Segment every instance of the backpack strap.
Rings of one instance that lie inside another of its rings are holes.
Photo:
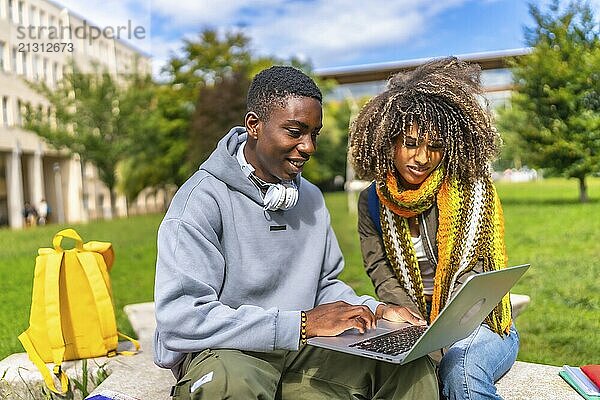
[[[122,351],[117,353],[125,355],[131,355],[136,354],[140,347],[139,342],[117,331],[116,322],[111,295],[98,267],[100,263],[104,264],[104,259],[99,253],[83,252],[78,252],[77,257],[86,276],[91,289],[96,307],[105,348],[109,357],[117,355],[116,349],[118,342],[117,336],[122,337],[133,343],[136,351]]]
[[[116,333],[117,329],[112,301],[110,294],[100,271],[99,261],[105,264],[101,256],[96,257],[95,253],[87,252],[77,252],[77,258],[80,264],[89,284],[97,310],[101,334],[104,342],[104,346],[107,352],[116,351],[117,338]]]
[[[65,372],[60,369],[58,375],[61,385],[61,392],[56,387],[52,375],[44,362],[36,350],[28,335],[27,330],[18,337],[29,357],[41,374],[45,383],[50,390],[58,394],[64,394],[67,392],[69,384],[68,377]]]
[[[380,204],[376,189],[376,182],[373,182],[368,189],[368,210],[371,218],[380,236],[383,236],[380,217]]]
[[[133,344],[135,349],[134,351],[126,350],[116,352],[120,355],[123,355],[128,356],[135,355],[139,351],[140,347],[139,341],[128,336],[122,333],[117,331],[117,335],[122,338],[125,339]]]
[[[62,252],[64,251],[61,246],[62,240],[64,238],[69,238],[75,240],[75,245],[76,249],[81,250],[83,249],[83,243],[82,239],[79,235],[75,230],[71,228],[67,228],[58,232],[53,239],[53,245],[54,249],[58,252]]]
[[[36,350],[29,337],[26,331],[21,334],[19,338],[30,359],[39,370],[48,388],[52,391],[58,394],[64,394],[68,389],[69,384],[67,375],[62,371],[61,366],[65,350],[65,345],[61,325],[59,291],[59,278],[64,252],[48,254],[46,262],[45,285],[46,319],[49,340],[53,359],[55,366],[53,372],[59,378],[62,391],[58,391],[54,385],[54,381],[46,365]]]
[[[60,366],[63,360],[65,349],[65,344],[62,332],[61,321],[60,304],[59,289],[60,285],[59,280],[62,263],[64,256],[63,252],[52,254],[47,256],[44,290],[46,310],[46,321],[48,332],[48,337],[54,365],[60,370]]]

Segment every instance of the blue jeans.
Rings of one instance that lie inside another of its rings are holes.
[[[439,376],[441,383],[441,393],[447,400],[455,400],[502,399],[496,392],[495,382],[501,378],[511,367],[516,359],[519,346],[519,336],[514,326],[510,326],[510,335],[501,337],[489,329],[488,325],[482,324],[468,337],[457,342],[451,346],[441,360],[439,368]]]

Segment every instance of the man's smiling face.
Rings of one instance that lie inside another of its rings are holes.
[[[255,169],[255,174],[260,178],[268,182],[278,182],[282,180],[293,180],[303,169],[304,164],[316,150],[317,144],[316,140],[322,125],[322,107],[319,101],[311,97],[289,96],[283,106],[274,105],[266,121],[261,120],[253,113],[249,113],[246,117],[246,125],[248,130],[249,138],[255,140],[255,146],[247,146],[245,154],[248,161]]]

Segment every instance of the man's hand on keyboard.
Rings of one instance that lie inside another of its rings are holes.
[[[363,333],[370,329],[375,328],[376,324],[375,316],[366,305],[351,305],[342,301],[320,305],[306,312],[307,319],[306,326],[307,337],[322,336],[335,336],[342,333],[347,330],[355,328],[361,333]]]
[[[382,318],[394,322],[407,322],[413,325],[426,325],[426,321],[417,314],[405,307],[393,305],[382,304],[378,306],[375,316],[377,320]]]

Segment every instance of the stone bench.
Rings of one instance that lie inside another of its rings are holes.
[[[100,357],[87,360],[90,397],[96,395],[103,394],[119,400],[151,400],[168,399],[171,386],[176,382],[170,371],[158,367],[153,363],[152,348],[152,341],[155,324],[154,319],[154,303],[142,303],[126,306],[125,310],[138,337],[141,347],[138,354],[131,356]],[[49,398],[43,394],[46,390],[41,375],[35,366],[29,359],[26,353],[16,353],[0,361],[0,399],[43,400]],[[74,379],[81,381],[83,373],[83,364],[81,360],[75,361],[65,361],[62,367],[73,383]],[[99,374],[110,374],[96,388],[94,381]],[[80,390],[74,390],[74,400],[82,400]],[[55,379],[55,385],[59,388],[59,383]],[[124,345],[131,345],[125,341]]]
[[[168,370],[157,367],[153,362],[152,345],[154,333],[156,325],[154,313],[154,302],[126,305],[124,309],[134,330],[138,336],[142,349],[138,355],[131,357],[122,357],[122,364],[112,372],[110,376],[95,389],[90,396],[104,394],[108,397],[114,393],[120,394],[122,400],[150,400],[169,399],[170,389],[175,383],[174,375]]]
[[[506,400],[559,400],[581,400],[581,398],[558,374],[562,367],[517,361],[508,373],[499,380],[496,385],[499,393]]]

